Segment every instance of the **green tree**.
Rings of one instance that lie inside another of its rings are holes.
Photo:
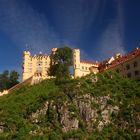
[[[14,70],[10,72],[9,75],[9,87],[11,87],[19,83],[18,78],[19,78],[19,74]]]
[[[0,73],[0,91],[5,90],[3,89],[7,89],[8,83],[8,79],[9,71],[5,70],[1,75]]]
[[[6,70],[1,74],[0,75],[0,91],[2,91],[10,88],[15,85],[19,83],[18,81],[19,75],[15,70],[8,72],[10,71]]]
[[[59,81],[59,82],[70,78],[70,71],[69,69],[72,64],[72,49],[66,46],[62,48],[58,48],[56,52],[53,54],[52,55],[52,61],[50,71],[50,75],[55,76],[57,81]]]

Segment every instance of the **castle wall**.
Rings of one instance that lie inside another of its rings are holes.
[[[31,56],[31,55],[29,51],[24,51],[23,62],[23,81],[27,79],[32,76],[33,76],[33,80],[36,82],[41,81],[43,79],[50,78],[49,76],[49,72],[51,60],[50,55],[42,55],[42,54]],[[73,49],[73,60],[74,78],[75,78],[79,77],[84,76],[92,72],[96,73],[98,72],[98,66],[96,64],[83,61],[80,60],[80,50],[78,49]],[[58,48],[53,48],[52,50],[52,54],[54,54],[57,49]],[[93,67],[92,70],[89,68]]]
[[[140,80],[140,55],[137,56],[129,60],[117,65],[113,67],[108,68],[106,71],[115,71],[122,74],[123,76],[128,77],[135,80]]]
[[[29,52],[27,54],[26,50],[24,53],[23,66],[23,81],[27,79],[32,76],[34,76],[34,79],[38,79],[36,80],[42,79],[46,79],[48,76],[50,65],[50,56],[40,54],[38,55],[31,56]]]
[[[80,50],[78,49],[73,49],[73,64],[74,78],[81,77],[91,73],[95,73],[106,71],[116,71],[130,78],[135,79],[140,79],[140,49],[138,48],[134,50],[136,51],[130,53],[125,56],[120,56],[120,54],[117,54],[116,57],[113,57],[103,63],[103,65],[99,65],[99,63],[97,62],[93,62],[82,60],[80,60]],[[31,56],[30,52],[26,51],[24,51],[23,68],[23,81],[27,79],[32,76],[34,81],[39,81],[47,78],[51,78],[49,76],[49,72],[51,61],[51,56],[49,55],[42,55],[42,54]],[[57,49],[58,48],[53,48],[52,50],[52,54],[54,54]]]
[[[92,72],[93,73],[97,73],[98,71],[98,64],[95,64],[95,62],[90,62],[82,60],[80,60],[80,50],[78,49],[73,49],[73,60],[74,74],[74,78],[81,77],[91,73]],[[92,66],[92,70],[91,68]]]
[[[98,71],[98,66],[97,66],[93,64],[83,63],[84,62],[80,63],[80,77],[83,76],[84,76],[91,73],[95,73],[95,75]],[[92,66],[92,71],[91,69]]]

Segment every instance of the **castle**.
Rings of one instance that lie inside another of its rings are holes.
[[[36,83],[39,81],[44,80],[42,79],[52,78],[49,76],[49,72],[51,60],[51,56],[57,49],[58,48],[53,48],[51,54],[49,55],[45,55],[47,54],[43,55],[41,52],[37,55],[33,55],[32,57],[29,51],[24,51],[23,56],[23,65],[22,70],[23,68],[22,75],[22,81],[24,81],[31,77],[33,78],[33,82]]]
[[[115,56],[105,60],[104,61],[100,63],[99,70],[99,72],[112,71],[116,71],[116,72],[121,74],[125,77],[132,78],[130,79],[136,80],[140,80],[140,48],[136,47],[138,48],[136,48],[130,52],[124,55],[118,54],[115,55]]]
[[[101,62],[93,62],[85,60],[81,60],[80,57],[80,49],[73,49],[73,77],[75,78],[84,76],[91,73],[95,73],[93,74],[109,71],[116,71],[116,72],[121,74],[125,77],[127,77],[136,80],[140,80],[140,48],[137,48],[127,54],[123,55],[122,55],[119,53],[118,53],[111,57]],[[54,77],[49,76],[49,72],[51,63],[52,62],[51,57],[57,50],[57,48],[53,48],[50,55],[45,55],[41,53],[32,56],[30,52],[28,51],[24,51],[23,56],[22,78],[22,82],[16,85],[11,88],[0,93],[0,96],[2,96],[9,93],[14,90],[19,88],[27,84],[35,84],[45,79],[49,79]]]
[[[116,54],[110,58],[107,59],[102,62],[93,62],[85,60],[81,60],[80,57],[80,49],[73,49],[73,70],[74,72],[73,77],[75,78],[84,76],[91,73],[95,73],[109,71],[115,71],[119,73],[123,74],[123,75],[133,79],[138,80],[140,79],[140,48],[136,48],[131,52],[123,56],[120,53]],[[58,48],[53,48],[50,55],[44,55],[41,53],[32,56],[29,51],[24,51],[23,58],[23,67],[22,80],[24,81],[31,77],[32,77],[33,81],[33,83],[36,83],[41,80],[52,78],[49,76],[49,72],[51,61],[51,55],[53,55],[57,49]]]
[[[39,55],[33,55],[33,57],[29,51],[24,51],[23,56],[23,62],[22,81],[24,81],[31,77],[33,77],[33,83],[37,83],[42,80],[45,79],[50,79],[51,77],[49,75],[49,71],[51,63],[51,55],[53,55],[57,49],[58,48],[53,48],[50,55],[44,55],[41,53],[37,54]],[[73,49],[73,69],[74,73],[73,77],[75,78],[79,77],[84,76],[92,72],[96,73],[100,71],[98,69],[99,67],[99,63],[97,62],[91,62],[83,60],[80,60],[80,50],[78,49]]]

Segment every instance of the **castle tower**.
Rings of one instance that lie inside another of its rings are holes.
[[[74,78],[77,78],[79,76],[80,72],[80,50],[78,49],[73,49],[73,62],[74,74]]]
[[[22,77],[22,81],[26,80],[27,79],[31,76],[29,70],[29,65],[31,62],[30,52],[28,51],[24,51],[23,56],[23,65],[22,69],[23,67]]]

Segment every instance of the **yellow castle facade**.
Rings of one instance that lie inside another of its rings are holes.
[[[37,55],[33,55],[33,57],[29,51],[24,51],[23,56],[23,65],[22,70],[23,68],[22,75],[22,81],[24,81],[30,78],[31,77],[33,78],[33,82],[36,83],[47,78],[52,78],[49,76],[49,72],[51,61],[51,56],[57,49],[58,48],[53,48],[51,54],[49,55],[44,54],[40,53]]]
[[[88,74],[93,73],[95,74],[99,72],[110,71],[115,71],[124,75],[130,78],[138,80],[140,79],[140,48],[136,48],[136,49],[129,53],[123,56],[120,54],[119,53],[112,57],[102,62],[93,62],[85,60],[81,60],[80,57],[80,49],[73,49],[73,77],[75,78],[84,76]],[[51,59],[51,55],[54,53],[56,52],[57,48],[53,48],[50,54],[50,55],[45,55],[41,53],[40,53],[37,55],[30,55],[32,54],[28,51],[24,51],[23,56],[23,67],[22,80],[24,81],[32,77],[33,81],[33,83],[37,83],[42,80],[51,78],[49,75],[50,66],[52,61]]]
[[[48,70],[50,66],[50,56],[46,55],[42,55],[41,53],[38,55],[33,55],[32,57],[29,51],[24,51],[23,66],[23,81],[31,77],[32,76],[33,76],[35,81],[36,80],[46,79],[46,78],[48,75]]]
[[[44,79],[51,78],[49,75],[49,71],[51,63],[51,56],[57,49],[58,48],[53,48],[50,55],[45,55],[41,53],[37,55],[30,55],[32,54],[28,51],[24,51],[23,56],[23,68],[22,77],[22,81],[24,81],[31,77],[33,77],[33,79],[34,83],[38,83],[37,82]],[[84,76],[92,72],[97,73],[98,71],[98,63],[96,62],[91,62],[83,60],[80,60],[80,49],[73,49],[73,64],[74,78],[75,78],[79,77]]]
[[[80,57],[80,49],[73,49],[73,62],[74,74],[74,78],[81,77],[91,73],[92,72],[95,74],[99,72],[98,67],[99,69],[99,63],[97,62],[92,62],[84,60],[81,60]]]

